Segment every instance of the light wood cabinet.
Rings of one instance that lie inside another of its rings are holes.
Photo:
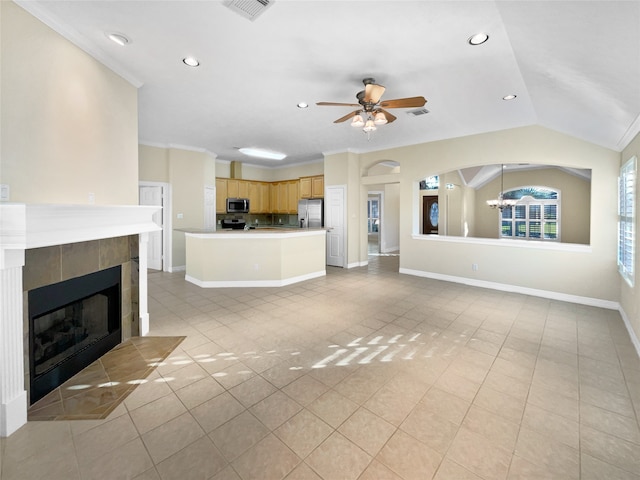
[[[295,180],[287,182],[287,188],[288,192],[287,199],[287,212],[293,214],[297,213],[298,204],[299,196],[299,181]]]
[[[260,182],[259,187],[261,202],[262,213],[271,213],[270,192],[270,184],[265,182]]]
[[[324,198],[324,176],[320,175],[321,176],[301,177],[299,181],[299,198],[303,199],[314,198]]]
[[[306,199],[312,197],[312,177],[301,177],[299,185],[299,195],[301,199]]]
[[[228,197],[227,192],[227,179],[221,179],[217,178],[215,183],[216,189],[216,213],[226,213],[226,198]]]
[[[275,182],[264,182],[238,179],[216,178],[216,213],[226,213],[226,198],[248,198],[250,202],[250,214],[270,213],[289,214],[296,214],[298,201],[301,198],[322,198],[324,194],[324,176],[311,176],[298,179]]]
[[[264,209],[262,203],[262,199],[260,193],[260,184],[257,182],[248,182],[248,196],[250,204],[250,213],[263,213]]]
[[[312,198],[324,198],[324,176],[316,176],[312,178]]]
[[[227,179],[227,197],[230,198],[240,198],[238,191],[238,180],[236,179]]]

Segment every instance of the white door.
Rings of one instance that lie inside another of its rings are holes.
[[[339,186],[337,187],[328,187],[326,191],[325,206],[325,225],[327,229],[327,265],[332,266],[345,267],[346,252],[345,203],[345,187]]]
[[[148,269],[163,270],[162,259],[162,229],[161,231],[149,232],[148,250]],[[139,186],[139,201],[140,205],[148,205],[163,206],[163,188],[160,186]],[[153,221],[161,227],[163,227],[163,218],[162,209],[153,215]]]
[[[204,229],[215,230],[216,222],[216,191],[215,186],[205,185],[204,189]]]

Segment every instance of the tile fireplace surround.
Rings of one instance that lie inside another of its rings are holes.
[[[28,393],[24,383],[28,383],[29,367],[24,358],[26,332],[24,318],[26,307],[25,292],[32,288],[75,277],[116,264],[122,265],[127,278],[123,286],[123,320],[129,319],[128,326],[123,325],[123,335],[131,336],[131,324],[142,336],[148,332],[147,290],[146,278],[148,233],[159,230],[152,217],[161,207],[136,206],[54,205],[0,204],[0,436],[7,437],[27,421]],[[132,318],[131,286],[138,283],[138,318]],[[131,258],[137,249],[139,257],[139,278],[131,278],[132,265]]]

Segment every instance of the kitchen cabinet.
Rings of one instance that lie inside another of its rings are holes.
[[[241,198],[238,193],[238,180],[236,179],[228,179],[226,180],[227,184],[227,197],[230,198]]]
[[[250,203],[250,213],[254,214],[259,213],[263,213],[264,211],[262,204],[262,199],[260,193],[260,184],[257,182],[248,182],[248,196]]]
[[[313,176],[312,179],[312,198],[324,198],[324,176]]]
[[[226,213],[226,208],[227,188],[227,180],[225,179],[217,178],[215,183],[216,189],[216,213]]]
[[[299,196],[299,181],[295,180],[287,182],[287,189],[288,193],[287,200],[287,213],[297,213],[298,204]]]
[[[299,181],[299,198],[303,199],[316,198],[324,198],[324,176],[320,175],[319,176],[301,177]]]
[[[265,182],[260,182],[259,187],[260,196],[261,202],[262,213],[271,213],[270,192],[270,184]]]
[[[270,207],[271,213],[280,213],[279,208],[279,185],[276,183],[270,183],[269,187],[270,193]]]

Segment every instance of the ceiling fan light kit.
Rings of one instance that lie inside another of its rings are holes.
[[[343,106],[358,107],[358,109],[334,121],[334,123],[340,123],[352,118],[351,126],[358,128],[362,128],[369,138],[370,133],[376,130],[377,126],[386,124],[395,121],[397,117],[383,109],[400,108],[410,108],[423,107],[427,100],[421,96],[381,101],[381,98],[385,90],[384,86],[376,84],[374,78],[366,78],[362,80],[365,86],[365,90],[358,92],[356,96],[358,103],[317,102],[316,105],[321,106]]]

